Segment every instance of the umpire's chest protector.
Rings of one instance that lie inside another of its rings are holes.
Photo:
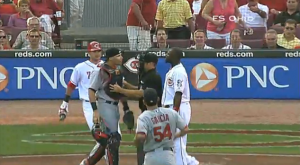
[[[117,100],[121,99],[124,95],[120,94],[121,93],[111,92],[110,89],[110,84],[112,84],[113,85],[117,83],[121,88],[123,85],[123,77],[124,77],[120,69],[114,69],[110,68],[107,64],[105,64],[100,67],[103,73],[104,71],[107,75],[108,73],[108,78],[105,80],[104,85],[104,89],[106,94],[113,99]]]

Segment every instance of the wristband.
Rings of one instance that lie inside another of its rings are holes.
[[[68,103],[70,98],[70,96],[69,95],[65,95],[64,101]]]
[[[91,104],[93,111],[96,111],[97,110],[97,106],[96,102],[91,102]]]
[[[173,107],[174,110],[178,112],[179,110],[179,108],[177,107]]]

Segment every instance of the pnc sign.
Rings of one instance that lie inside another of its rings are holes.
[[[9,81],[8,76],[8,72],[6,68],[4,66],[0,65],[0,91],[4,90],[8,84]]]
[[[219,76],[217,69],[212,65],[208,63],[200,63],[193,67],[192,72],[191,70],[190,77],[191,83],[194,88],[199,91],[206,92],[213,90],[216,86],[218,84]]]

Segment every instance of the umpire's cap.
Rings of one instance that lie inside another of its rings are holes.
[[[157,64],[158,60],[158,58],[156,54],[155,53],[147,52],[144,57],[143,61],[144,63],[148,63],[152,62],[156,64]]]
[[[158,100],[158,96],[156,90],[152,88],[146,88],[144,91],[143,98],[144,96],[144,101],[147,106],[152,106],[157,105]]]
[[[108,58],[115,56],[122,53],[123,52],[119,49],[114,47],[107,49],[105,53],[105,57],[107,58],[108,61]]]

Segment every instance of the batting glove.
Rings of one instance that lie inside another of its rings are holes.
[[[64,101],[63,102],[60,107],[58,113],[59,116],[61,121],[62,121],[66,118],[68,111],[69,113],[68,108],[68,103]]]

